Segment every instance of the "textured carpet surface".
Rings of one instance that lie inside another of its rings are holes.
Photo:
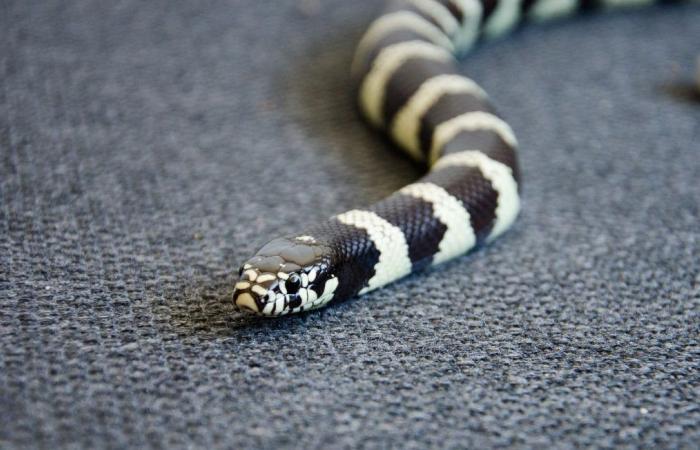
[[[275,448],[560,446],[693,447],[700,439],[700,255],[700,105],[684,93],[700,43],[700,8],[680,6],[593,17],[524,29],[511,38],[483,46],[463,62],[464,71],[484,86],[520,137],[524,178],[524,210],[513,230],[489,248],[358,299],[305,316],[263,321],[237,313],[228,299],[237,264],[270,237],[300,229],[304,224],[378,199],[419,176],[420,172],[364,126],[356,116],[347,73],[353,46],[378,7],[377,2],[251,1],[44,1],[2,1],[0,12],[0,448],[188,447]]]

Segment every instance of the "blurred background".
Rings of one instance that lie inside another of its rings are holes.
[[[514,228],[495,245],[358,299],[298,317],[264,321],[237,312],[229,300],[238,264],[266,241],[347,209],[369,204],[417,178],[422,172],[361,122],[355,110],[348,71],[354,46],[382,4],[375,1],[45,1],[2,1],[0,13],[0,447],[98,447],[348,447],[639,446],[692,447],[700,440],[697,361],[700,306],[700,184],[700,106],[684,88],[692,77],[700,40],[700,7],[678,5],[585,17],[521,29],[505,40],[484,44],[462,62],[463,71],[485,88],[520,140],[524,209]]]

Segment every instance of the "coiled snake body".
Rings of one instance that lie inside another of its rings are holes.
[[[373,22],[359,43],[352,66],[353,75],[357,82],[360,109],[370,124],[386,133],[413,158],[429,167],[428,175],[372,206],[337,215],[298,234],[272,240],[242,265],[233,296],[237,307],[267,316],[276,316],[313,309],[379,288],[410,273],[461,255],[481,244],[490,242],[509,228],[519,212],[519,172],[516,153],[517,141],[512,130],[493,110],[484,91],[471,80],[458,73],[455,57],[467,52],[479,38],[498,38],[513,29],[522,20],[536,21],[569,15],[581,10],[650,4],[654,0],[395,0],[390,3],[383,14]]]

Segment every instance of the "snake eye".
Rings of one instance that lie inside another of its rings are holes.
[[[238,272],[238,276],[241,277],[242,277],[244,270],[243,266],[241,266]]]
[[[288,293],[292,294],[298,292],[299,289],[301,285],[301,280],[299,276],[295,273],[294,273],[289,276],[289,277],[286,282],[285,286]]]

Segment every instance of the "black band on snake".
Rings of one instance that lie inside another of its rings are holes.
[[[653,4],[654,0],[395,0],[390,3],[383,14],[373,22],[359,43],[351,70],[357,83],[360,109],[370,124],[384,132],[411,157],[430,168],[425,177],[366,209],[356,209],[333,217],[298,234],[272,240],[242,266],[233,296],[239,308],[267,316],[276,316],[313,309],[382,287],[417,270],[452,259],[496,238],[511,226],[519,212],[519,172],[516,152],[517,141],[512,130],[491,107],[486,93],[470,79],[459,74],[455,57],[467,53],[479,39],[504,36],[522,22],[559,18],[584,10]]]

